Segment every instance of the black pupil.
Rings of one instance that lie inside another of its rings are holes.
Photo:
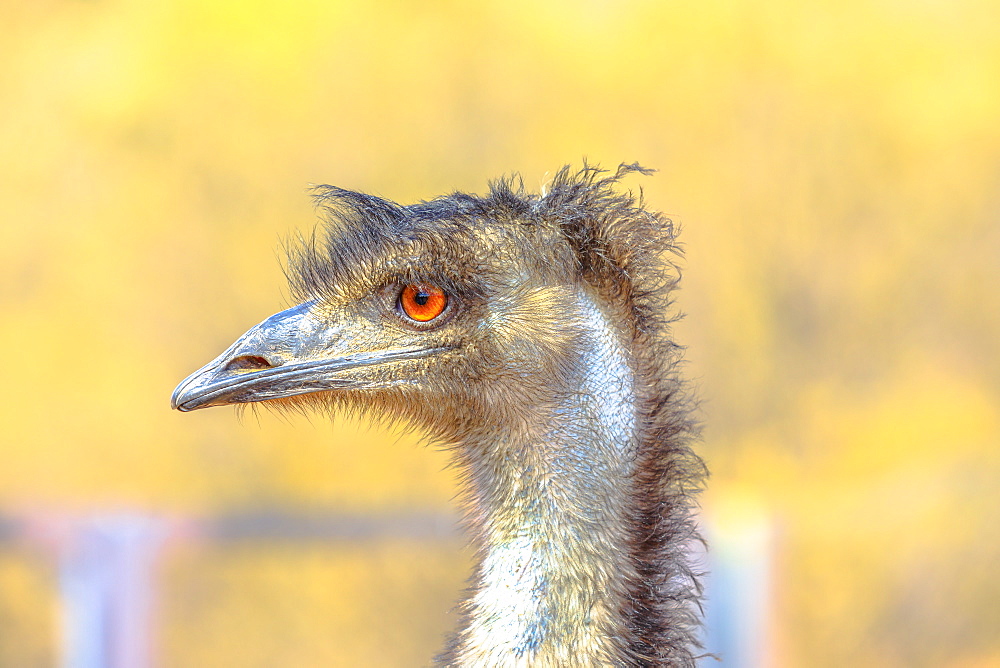
[[[422,290],[418,290],[414,297],[414,301],[419,305],[422,306],[426,305],[430,295],[429,293]]]

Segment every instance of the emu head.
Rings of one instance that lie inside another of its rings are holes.
[[[599,170],[586,168],[576,175],[562,169],[545,196],[527,195],[510,181],[496,182],[486,198],[457,194],[409,206],[328,186],[317,188],[317,202],[326,212],[326,239],[302,243],[290,253],[288,275],[297,304],[252,328],[216,359],[186,379],[174,392],[172,405],[181,410],[260,401],[370,411],[419,423],[444,440],[455,441],[478,432],[527,428],[552,403],[551,396],[574,390],[576,365],[588,344],[582,324],[595,304],[627,341],[641,335],[642,314],[635,312],[629,272],[653,243],[663,250],[664,226],[628,197],[615,194],[611,186],[625,173],[641,168],[625,165],[615,176],[599,179]]]

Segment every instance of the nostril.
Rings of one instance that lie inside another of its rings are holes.
[[[251,355],[237,357],[230,361],[225,367],[225,371],[254,370],[260,370],[274,367],[265,357]]]

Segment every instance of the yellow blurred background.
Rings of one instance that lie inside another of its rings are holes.
[[[766,656],[768,666],[1000,666],[1000,6],[987,0],[847,0],[837,3],[707,1],[398,2],[139,0],[0,1],[0,536],[0,667],[51,666],[65,660],[57,524],[94,516],[143,516],[179,522],[244,513],[390,518],[412,513],[450,517],[456,484],[444,453],[388,431],[348,422],[215,410],[182,415],[168,410],[172,387],[257,321],[286,306],[280,243],[315,224],[307,184],[330,183],[411,203],[456,189],[483,193],[488,180],[516,170],[534,190],[562,164],[639,162],[660,172],[628,183],[682,225],[687,255],[677,339],[688,347],[687,372],[703,400],[704,454],[713,473],[702,505],[719,527],[764,521],[771,540]],[[337,541],[173,541],[157,565],[153,647],[159,666],[424,666],[439,647],[471,558],[457,536],[392,535]]]

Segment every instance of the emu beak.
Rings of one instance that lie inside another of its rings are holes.
[[[441,348],[402,347],[387,349],[376,349],[358,344],[345,324],[331,324],[314,312],[314,302],[309,301],[276,314],[249,330],[216,359],[192,374],[177,386],[171,398],[172,408],[185,412],[212,406],[254,402],[338,389],[366,387],[369,383],[344,375],[349,370],[397,361],[424,357],[445,350]]]

